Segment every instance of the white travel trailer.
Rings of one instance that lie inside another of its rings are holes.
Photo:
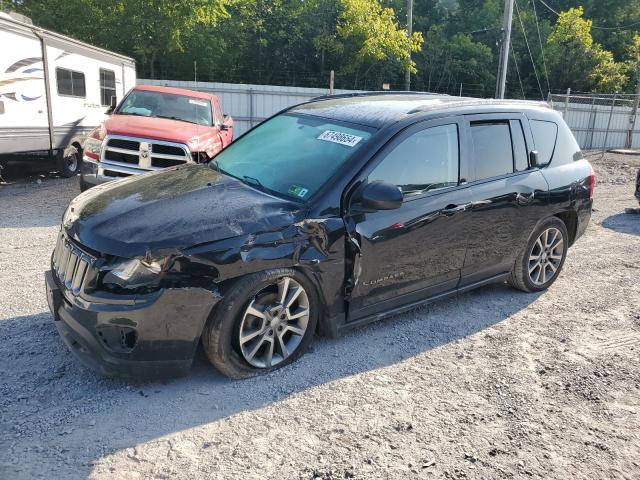
[[[44,151],[56,156],[62,175],[72,176],[78,171],[82,155],[81,146],[85,135],[103,120],[107,110],[115,99],[120,100],[136,81],[135,63],[133,59],[83,43],[73,39],[17,20],[0,11],[0,116],[0,155],[23,152]]]

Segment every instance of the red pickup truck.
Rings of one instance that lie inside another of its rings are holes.
[[[80,187],[83,191],[97,184],[123,177],[191,162],[205,162],[214,156],[233,141],[233,119],[224,113],[217,95],[177,88],[156,86],[135,86],[117,106],[113,105],[108,112],[109,118],[90,133],[84,144],[80,180]]]

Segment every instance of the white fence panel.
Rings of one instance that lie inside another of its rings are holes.
[[[638,97],[633,95],[601,95],[597,94],[561,95],[555,94],[550,97],[553,108],[563,113],[565,120],[573,132],[582,149],[624,148],[629,147],[640,148],[640,111],[636,116],[635,125],[632,121],[633,110],[638,101]],[[629,144],[629,135],[632,139]]]
[[[244,84],[235,84],[212,82],[179,81],[138,79],[138,84],[147,85],[157,85],[183,88],[214,93],[221,99],[224,111],[234,118],[234,138],[238,137],[252,127],[280,111],[292,106],[329,93],[328,89]],[[357,92],[354,90],[334,90],[334,94]]]

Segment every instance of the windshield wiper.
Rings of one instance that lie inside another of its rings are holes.
[[[113,114],[121,115],[125,115],[138,116],[148,117],[148,115],[144,115],[139,113],[133,112],[124,112],[118,111]]]
[[[153,114],[154,117],[159,118],[169,119],[178,121],[187,122],[185,123],[200,124],[197,122],[188,120],[174,116],[154,115]]]
[[[264,189],[264,187],[260,181],[256,178],[245,175],[244,174],[243,179],[247,181],[247,182]]]

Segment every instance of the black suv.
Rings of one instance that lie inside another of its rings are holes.
[[[249,131],[207,165],[189,165],[129,178],[85,192],[72,201],[67,209],[46,280],[48,299],[58,330],[71,350],[89,365],[106,374],[152,375],[173,374],[189,370],[200,339],[212,364],[229,377],[244,377],[284,366],[302,355],[316,333],[335,336],[347,329],[438,299],[493,282],[507,282],[526,293],[547,289],[559,275],[569,247],[585,230],[591,216],[594,174],[561,116],[543,104],[424,95],[366,94],[319,99],[288,109]]]

